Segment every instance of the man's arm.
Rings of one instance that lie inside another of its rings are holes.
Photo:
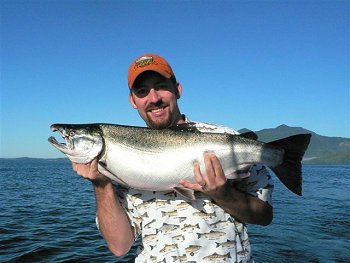
[[[78,175],[91,181],[94,188],[96,200],[97,217],[99,226],[99,229],[109,248],[116,256],[121,256],[127,253],[130,249],[134,242],[134,231],[124,210],[120,203],[112,183],[110,179],[101,174],[97,169],[97,161],[95,160],[87,164],[80,164],[72,163],[73,169]]]
[[[238,191],[229,179],[223,186],[217,187],[217,189],[212,191],[212,193],[208,193],[208,195],[212,194],[212,197],[216,204],[222,208],[236,219],[241,222],[252,224],[264,225],[264,226],[268,225],[272,222],[273,214],[273,208],[268,204],[257,197],[252,196],[246,193]]]
[[[200,191],[212,198],[214,202],[235,218],[241,222],[253,224],[266,225],[270,224],[272,222],[273,214],[273,207],[258,198],[237,190],[232,181],[226,178],[219,160],[214,154],[206,154],[204,158],[206,170],[206,179],[202,175],[198,164],[194,164],[194,172],[197,183],[192,183],[183,179],[180,183],[185,187],[198,191]]]

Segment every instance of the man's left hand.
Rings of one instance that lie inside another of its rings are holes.
[[[202,192],[215,200],[218,199],[223,199],[227,193],[229,183],[225,175],[220,162],[216,155],[212,153],[206,153],[204,156],[204,160],[206,172],[207,173],[203,175],[200,169],[200,165],[198,163],[194,164],[194,175],[197,182],[190,182],[186,180],[181,180],[180,183],[185,187],[193,190]]]

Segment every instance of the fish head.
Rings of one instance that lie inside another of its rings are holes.
[[[103,137],[99,128],[98,125],[91,125],[69,124],[55,124],[51,125],[51,131],[58,131],[64,139],[65,143],[60,143],[52,136],[48,139],[51,144],[66,155],[72,162],[79,163],[87,163],[91,161],[99,156],[103,149],[104,143]]]

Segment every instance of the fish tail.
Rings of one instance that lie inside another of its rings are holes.
[[[282,164],[278,166],[271,168],[284,185],[290,190],[296,194],[300,196],[302,195],[302,165],[301,163],[306,150],[310,142],[311,134],[300,134],[292,136],[282,139],[267,143],[269,144],[284,149],[284,159]]]

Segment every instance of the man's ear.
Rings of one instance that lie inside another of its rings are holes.
[[[135,103],[134,99],[131,92],[129,94],[129,101],[131,105],[134,109],[137,109],[137,107]]]
[[[182,92],[182,87],[180,83],[177,83],[177,91],[176,96],[177,94],[177,98],[178,100],[181,96]]]

